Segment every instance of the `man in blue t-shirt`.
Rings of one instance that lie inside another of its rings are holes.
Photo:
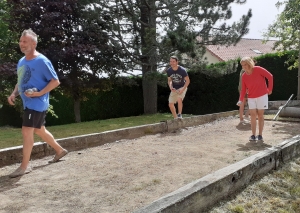
[[[17,177],[28,173],[32,171],[32,169],[29,163],[34,141],[34,133],[38,135],[56,151],[56,153],[53,159],[48,162],[53,163],[57,161],[68,153],[68,151],[60,146],[56,141],[53,136],[45,127],[45,118],[49,104],[49,92],[58,86],[59,86],[60,82],[54,69],[50,61],[42,54],[36,51],[37,41],[37,35],[30,29],[23,31],[19,41],[20,50],[26,55],[20,59],[17,66],[18,81],[13,92],[8,98],[9,104],[14,105],[15,97],[20,95],[22,99],[24,109],[22,126],[23,144],[23,157],[22,162],[19,168],[9,175],[11,177]]]
[[[174,118],[174,119],[178,118],[182,119],[183,100],[185,96],[187,89],[188,86],[190,82],[189,76],[184,68],[178,65],[178,58],[175,56],[171,56],[170,59],[170,65],[171,67],[166,70],[166,71],[168,78],[168,85],[171,91],[169,98],[169,107],[171,111]],[[178,103],[178,113],[176,113],[175,103]]]

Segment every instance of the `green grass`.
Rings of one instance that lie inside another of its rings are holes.
[[[169,113],[161,114],[147,115],[128,117],[119,118],[103,120],[99,120],[87,122],[76,123],[63,125],[53,126],[46,127],[53,135],[56,139],[74,136],[88,134],[93,133],[97,133],[112,130],[123,128],[136,126],[149,124],[156,123],[166,120],[173,119],[172,115]],[[0,127],[0,149],[21,145],[22,145],[22,141],[21,128],[4,127]],[[42,140],[37,136],[35,136],[35,143]]]

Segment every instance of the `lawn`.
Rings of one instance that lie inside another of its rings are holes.
[[[151,115],[146,115],[127,117],[118,118],[102,120],[98,120],[87,122],[75,123],[63,125],[52,126],[46,127],[53,135],[56,139],[86,134],[103,132],[106,131],[135,126],[157,123],[164,120],[173,119],[171,113],[159,113]],[[15,128],[6,126],[4,127],[0,127],[0,149],[21,145],[22,145],[22,141],[21,128]],[[278,117],[278,121],[284,121],[286,120],[299,122],[300,119],[282,118]],[[272,120],[275,115],[265,115],[265,119]],[[35,143],[42,140],[37,136],[35,136]],[[187,117],[192,115],[183,115],[183,117]]]
[[[63,125],[53,126],[46,127],[53,135],[56,139],[93,133],[97,133],[112,130],[123,128],[136,126],[150,124],[159,122],[165,120],[174,119],[170,113],[161,114],[163,113],[157,113],[159,114],[137,116],[129,117],[118,118],[103,120],[99,120],[87,122],[75,123]],[[6,127],[0,127],[0,149],[21,145],[22,145],[22,141],[21,128],[16,128],[10,127],[4,126]],[[35,143],[42,140],[37,136],[35,136]]]

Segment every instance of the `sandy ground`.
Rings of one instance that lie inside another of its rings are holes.
[[[18,164],[0,168],[0,213],[35,212],[43,213],[60,212],[80,213],[85,212],[110,213],[126,213],[134,211],[179,188],[214,171],[241,160],[267,148],[278,144],[300,133],[300,123],[290,122],[276,122],[276,126],[272,127],[272,121],[265,121],[264,142],[249,142],[248,139],[251,133],[250,124],[240,125],[238,118],[231,117],[203,125],[184,129],[173,133],[150,135],[136,139],[118,141],[98,147],[70,153],[58,163],[52,164],[47,163],[50,157],[30,162],[35,169],[30,173],[19,178],[9,179],[8,174],[16,169]]]

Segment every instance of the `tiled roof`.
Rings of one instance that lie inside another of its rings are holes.
[[[277,51],[272,49],[274,44],[277,41],[273,40],[270,40],[263,44],[261,39],[252,39],[242,38],[235,46],[231,45],[232,46],[211,45],[207,45],[206,47],[209,52],[214,55],[221,61],[226,61],[234,59],[241,58],[247,56],[252,57],[256,57],[262,54],[271,53],[275,53]],[[254,52],[257,50],[261,52],[261,54],[259,53]]]

